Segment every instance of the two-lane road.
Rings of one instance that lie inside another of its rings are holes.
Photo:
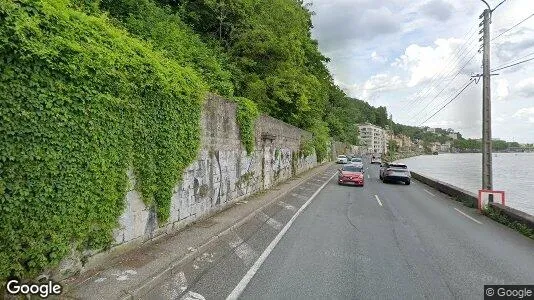
[[[378,165],[368,165],[365,187],[339,186],[333,178],[295,221],[249,282],[239,298],[252,299],[382,298],[394,299],[411,298],[483,298],[483,284],[534,284],[534,241],[529,239],[466,208],[422,184],[415,181],[409,187],[402,184],[384,184],[378,180]]]

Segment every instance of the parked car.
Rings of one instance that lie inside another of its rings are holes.
[[[343,184],[350,184],[355,185],[364,186],[364,172],[363,167],[361,167],[354,165],[351,164],[343,166],[340,170],[339,168],[338,180],[338,184],[342,185]]]
[[[354,157],[350,160],[350,164],[355,165],[362,167],[363,167],[363,162],[362,158],[358,157]]]
[[[336,162],[339,164],[344,164],[348,163],[348,158],[344,155],[338,155]]]
[[[381,158],[377,156],[372,156],[371,161],[370,163],[373,164],[381,164]]]
[[[384,183],[391,182],[399,182],[399,181],[403,182],[407,185],[409,185],[411,181],[411,174],[408,168],[405,164],[401,163],[385,163],[381,165],[379,173],[379,177]]]

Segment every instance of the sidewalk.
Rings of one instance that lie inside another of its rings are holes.
[[[283,183],[243,200],[237,202],[225,210],[209,218],[192,224],[182,230],[154,242],[150,242],[107,262],[98,268],[68,279],[63,282],[66,291],[60,298],[93,299],[106,299],[133,298],[142,294],[160,282],[170,273],[174,266],[189,262],[216,242],[218,238],[230,230],[239,226],[255,216],[262,209],[275,201],[317,174],[325,171],[333,163],[326,163],[292,178]]]

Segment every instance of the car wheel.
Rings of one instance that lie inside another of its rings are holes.
[[[410,185],[410,181],[406,181],[405,183],[406,185]]]

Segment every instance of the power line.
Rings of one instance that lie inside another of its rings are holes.
[[[503,67],[503,66],[511,64],[523,59],[529,56],[534,55],[534,52],[527,54],[518,58],[515,58],[511,60],[506,63],[499,65],[501,66],[495,67],[498,68]]]
[[[417,126],[420,126],[425,123],[437,114],[453,101],[470,85],[475,81],[472,79],[470,79],[468,84],[463,87],[455,96],[444,105],[437,111],[429,117],[424,121]]]
[[[445,82],[444,78],[448,78],[454,73],[455,69],[449,69],[449,67],[459,64],[463,61],[466,56],[474,50],[476,50],[477,45],[472,46],[474,41],[477,39],[474,39],[470,44],[468,40],[461,46],[451,58],[454,58],[453,61],[445,63],[445,66],[441,72],[436,75],[438,75],[433,82],[430,83],[426,90],[419,94],[412,102],[408,110],[404,110],[404,114],[408,115],[414,112],[419,104],[424,102],[422,101],[433,93],[437,92],[439,87]],[[446,85],[455,79],[457,75],[456,74]]]
[[[451,80],[445,83],[441,80],[435,84],[434,88],[436,92],[435,96],[428,102],[425,107],[417,112],[414,117],[419,115],[426,110],[430,104],[434,103],[434,101],[446,88],[448,86],[452,83],[457,76],[461,74],[461,72],[470,62],[477,54],[476,49],[477,45],[475,43],[474,47],[465,52],[454,60],[454,65],[463,63],[463,65],[458,72]],[[452,75],[456,70],[452,69],[448,71],[448,73],[443,75],[449,76]],[[468,54],[472,53],[474,51],[476,52],[466,61],[463,59],[466,58]],[[423,100],[427,95],[431,97],[430,93],[426,93],[420,101],[418,101],[422,103]],[[415,112],[416,108],[415,105],[407,112]],[[442,86],[442,83],[444,83],[444,88],[438,92],[438,88]],[[414,121],[416,120],[412,118]]]
[[[502,70],[507,68],[515,66],[529,61],[534,60],[534,57],[532,58],[518,62],[510,65],[495,69],[491,70],[491,72]]]
[[[506,33],[518,26],[530,18],[534,16],[534,13],[532,13],[532,14],[528,16],[524,19],[518,23],[514,25],[508,29],[498,35],[490,40],[491,41],[493,41]]]
[[[417,117],[424,111],[428,108],[430,104],[434,102],[434,100],[438,98],[438,97],[451,83],[457,76],[461,74],[461,73],[464,69],[473,59],[476,56],[477,52],[475,52],[470,58],[461,68],[451,81],[443,87],[443,89],[438,93],[436,95],[432,100],[428,102],[426,106],[415,115],[414,116],[412,119],[416,120],[414,119]]]
[[[413,97],[412,96],[410,100],[414,105],[424,93],[428,93],[432,88],[433,84],[447,68],[449,61],[453,58],[457,59],[461,49],[468,43],[476,32],[477,28],[476,23],[472,28],[468,30],[462,39],[466,41],[463,44],[458,46],[455,50],[455,53],[449,57],[443,67],[439,72],[435,73],[427,83],[423,85],[419,91],[415,93]],[[407,107],[411,107],[411,105],[407,105],[400,109],[403,110]]]

